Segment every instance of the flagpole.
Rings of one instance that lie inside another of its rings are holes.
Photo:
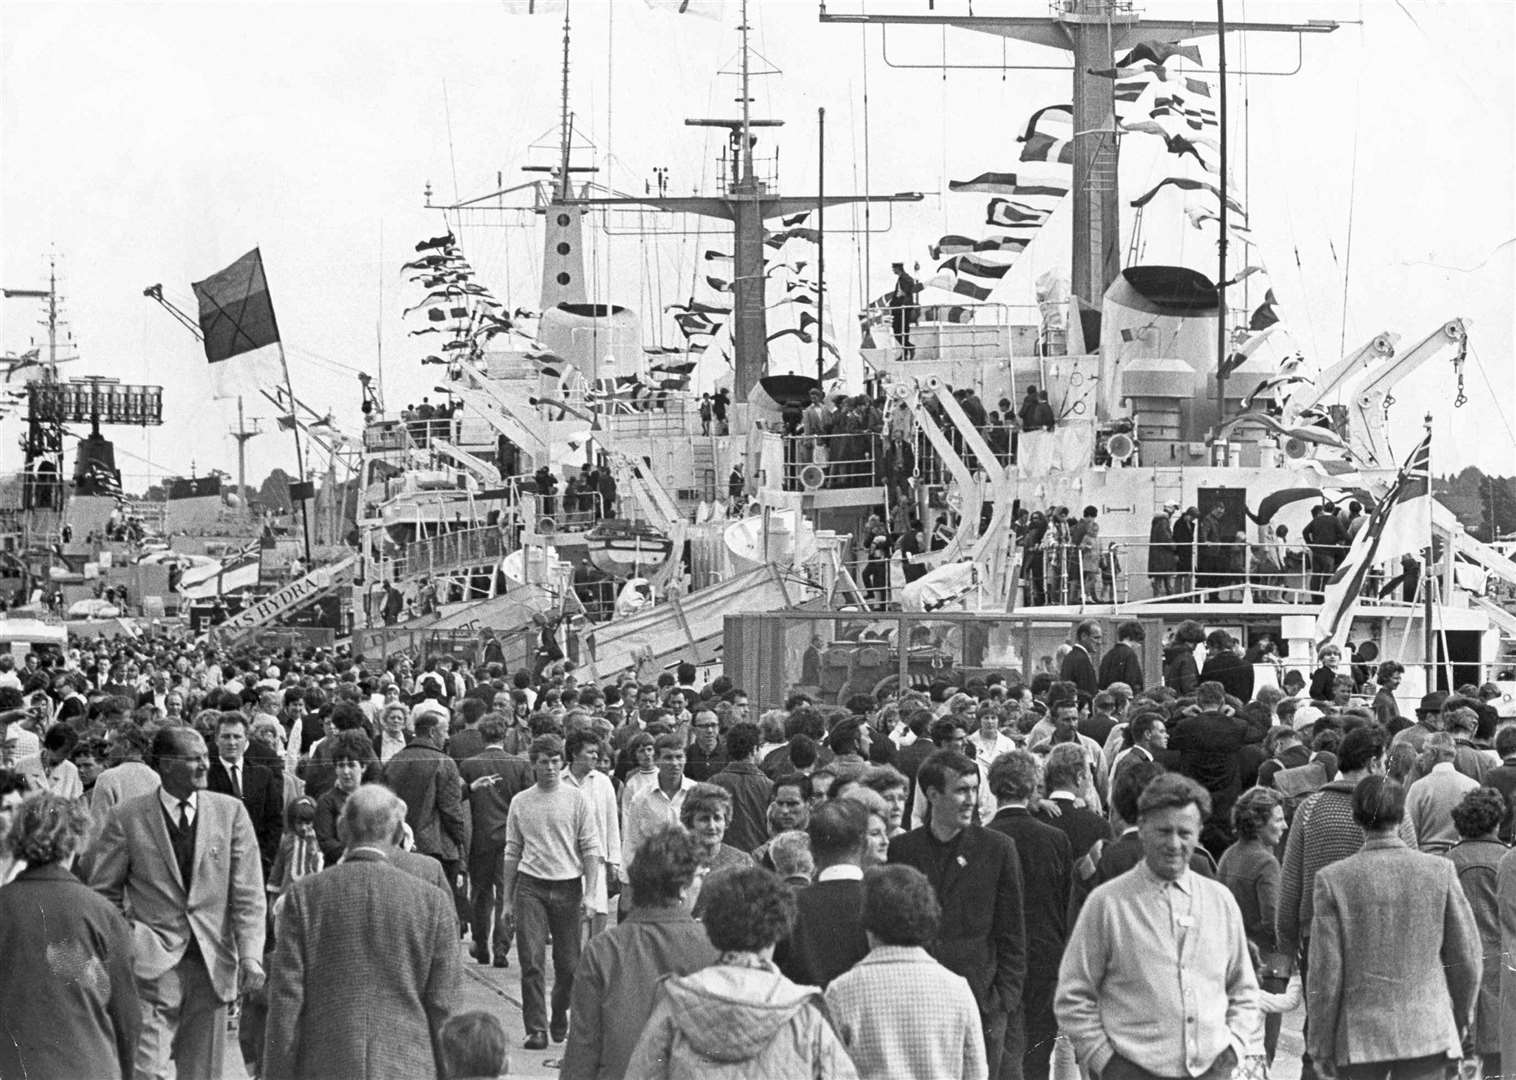
[[[822,381],[824,372],[825,280],[825,210],[824,191],[825,169],[825,108],[821,106],[818,110],[818,151],[817,256],[818,260],[817,279],[817,348],[816,359],[818,383]]]
[[[1218,315],[1217,319],[1216,394],[1216,444],[1220,445],[1222,425],[1225,419],[1225,388],[1227,353],[1227,254],[1229,198],[1228,185],[1228,136],[1226,53],[1225,41],[1226,33],[1225,0],[1217,0],[1216,34],[1218,47],[1219,174],[1218,185],[1220,190],[1217,286]],[[1213,464],[1225,464],[1225,460],[1214,460],[1217,451],[1213,450]]]
[[[293,393],[287,362],[281,342],[279,344],[279,354],[284,376],[284,388],[289,401],[290,414],[294,422],[292,428],[297,458],[297,472],[303,494],[306,483],[306,473],[300,439],[299,422],[295,397]],[[303,545],[307,568],[313,565],[308,506],[308,499],[301,498],[299,502],[302,525]]]
[[[1422,585],[1424,608],[1424,649],[1427,663],[1426,670],[1427,685],[1424,692],[1430,693],[1434,690],[1436,666],[1436,635],[1433,623],[1434,606],[1432,596],[1432,565],[1434,538],[1429,514],[1429,527],[1422,572]],[[1427,480],[1429,497],[1431,489],[1430,433],[1432,417],[1429,412],[1424,419],[1424,426],[1428,435]]]

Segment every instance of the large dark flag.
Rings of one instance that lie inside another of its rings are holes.
[[[286,382],[284,356],[259,250],[255,248],[221,271],[191,285],[199,305],[199,321],[206,357],[210,364],[213,397],[227,398],[255,392],[261,387]]]
[[[1315,634],[1318,644],[1343,641],[1351,626],[1351,617],[1369,571],[1376,565],[1423,549],[1431,543],[1430,438],[1429,433],[1421,441],[1405,462],[1389,492],[1373,509],[1364,525],[1356,535],[1343,561],[1324,590],[1324,602],[1316,620]]]

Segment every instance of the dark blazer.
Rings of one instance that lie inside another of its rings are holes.
[[[729,757],[723,740],[719,740],[714,748],[708,753],[701,748],[698,742],[691,743],[686,750],[687,763],[685,769],[685,775],[691,779],[701,782],[707,782],[713,776],[724,769],[728,763]]]
[[[452,901],[445,893],[401,870],[377,852],[362,850],[350,853],[342,864],[296,881],[285,895],[279,939],[268,973],[268,1013],[263,1075],[270,1080],[330,1077],[370,1080],[392,1077],[433,1078],[441,1073],[440,1029],[458,1002],[461,972]]]
[[[933,884],[942,910],[941,935],[930,951],[942,965],[967,979],[981,1013],[1019,1016],[1027,965],[1027,950],[1023,916],[1023,878],[1015,843],[1002,833],[971,825],[946,844],[937,841],[926,826],[898,836],[890,843],[888,862],[910,865],[923,872]]]
[[[458,764],[482,751],[485,747],[484,739],[477,728],[465,728],[449,736],[447,744],[447,752]]]
[[[825,988],[831,981],[851,968],[869,952],[869,946],[861,921],[861,880],[830,880],[812,884],[796,891],[796,915],[790,936],[777,947],[774,958],[781,972],[794,983]]]
[[[131,1077],[142,1016],[133,973],[131,929],[113,905],[57,864],[25,869],[0,895],[0,1025],[0,1077]]]
[[[1015,843],[1021,865],[1024,889],[1023,906],[1027,949],[1027,983],[1047,985],[1055,982],[1068,934],[1073,875],[1073,858],[1070,840],[1064,832],[1040,821],[1024,808],[1007,808],[999,811],[987,827],[1010,837]]]
[[[752,851],[768,838],[767,810],[774,784],[753,763],[745,762],[730,762],[724,769],[712,776],[710,782],[725,789],[732,797],[733,805],[725,838],[726,842],[744,851]]]
[[[1115,682],[1123,682],[1131,686],[1134,693],[1140,693],[1144,689],[1145,675],[1141,662],[1135,650],[1128,644],[1119,641],[1103,655],[1098,672],[1098,687],[1103,690]]]
[[[926,735],[921,735],[912,743],[900,750],[895,763],[896,768],[906,776],[908,782],[907,797],[907,806],[914,806],[916,779],[917,773],[927,757],[938,748]]]
[[[1171,727],[1168,751],[1179,756],[1178,770],[1203,785],[1212,797],[1212,812],[1209,819],[1229,834],[1231,809],[1241,791],[1242,765],[1238,757],[1246,741],[1246,725],[1239,717],[1219,712],[1204,712],[1185,716]]]
[[[265,878],[278,851],[283,829],[283,777],[256,763],[244,759],[240,772],[241,800],[251,819],[261,852]],[[230,777],[219,756],[212,756],[206,785],[210,791],[228,795],[232,794]]]
[[[1230,652],[1223,652],[1207,658],[1199,673],[1200,681],[1216,681],[1221,683],[1226,692],[1245,704],[1252,699],[1254,686],[1254,671],[1252,666]]]
[[[531,766],[525,758],[510,754],[500,747],[488,747],[459,763],[458,768],[466,791],[472,819],[471,851],[481,854],[493,848],[503,848],[506,838],[506,822],[510,803],[516,795],[532,786],[535,781]],[[474,788],[473,782],[486,777],[499,777],[491,783]]]
[[[413,830],[417,852],[450,861],[462,858],[469,849],[468,821],[464,809],[461,780],[457,764],[440,750],[423,740],[413,739],[384,766],[383,780],[407,805],[407,822]]]
[[[1094,879],[1090,884],[1091,889],[1125,873],[1135,867],[1143,858],[1141,842],[1137,833],[1133,831],[1124,834],[1113,842],[1106,845],[1096,867]],[[1215,863],[1204,847],[1196,847],[1190,859],[1190,869],[1196,873],[1213,880],[1217,877]]]
[[[1059,675],[1060,680],[1074,683],[1080,691],[1093,696],[1099,689],[1096,671],[1090,654],[1081,646],[1076,645],[1064,656]]]
[[[1055,799],[1062,812],[1060,816],[1038,813],[1037,820],[1062,831],[1069,839],[1072,858],[1076,861],[1084,856],[1096,842],[1111,839],[1111,828],[1105,818],[1087,808],[1076,806],[1070,799]]]

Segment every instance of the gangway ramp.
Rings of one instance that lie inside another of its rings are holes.
[[[224,621],[211,630],[214,639],[224,646],[234,646],[253,631],[269,623],[295,608],[321,597],[351,579],[357,560],[357,555],[350,555],[336,563],[318,567]]]
[[[698,664],[713,662],[719,655],[726,615],[755,611],[771,611],[795,607],[820,591],[795,579],[787,580],[774,566],[762,566],[700,590],[688,596],[668,599],[641,613],[599,626],[587,635],[588,663],[598,681],[634,667],[648,653],[661,667],[684,659]]]

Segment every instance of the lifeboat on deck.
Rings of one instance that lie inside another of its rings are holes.
[[[667,561],[674,545],[666,534],[647,524],[620,519],[610,519],[597,524],[584,535],[588,559],[600,571],[616,579],[651,575]]]

